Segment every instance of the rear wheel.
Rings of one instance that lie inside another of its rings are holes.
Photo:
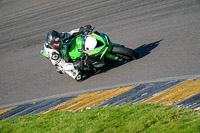
[[[139,58],[139,56],[137,52],[131,49],[126,47],[114,46],[113,45],[112,51],[111,49],[110,53],[115,55],[119,57],[120,59],[125,60],[134,60]]]

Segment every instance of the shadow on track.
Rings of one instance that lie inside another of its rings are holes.
[[[142,58],[146,56],[151,53],[151,51],[157,47],[160,43],[162,40],[160,40],[149,44],[145,44],[133,50],[135,51],[139,54],[139,58],[138,59]],[[94,74],[94,73],[87,74],[89,75],[83,79],[83,81],[87,79],[92,76],[96,75],[97,74],[103,73],[109,71],[110,69],[114,69],[114,68],[118,67],[127,63],[128,63],[130,62],[126,62],[120,61],[122,62],[116,62],[114,61],[112,62],[107,65],[106,65],[100,69],[99,70],[98,72]]]
[[[135,50],[139,55],[139,59],[144,57],[151,53],[151,51],[157,47],[160,43],[162,40],[160,40],[149,44],[145,44],[135,49]]]

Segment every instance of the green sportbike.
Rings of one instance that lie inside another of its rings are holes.
[[[83,65],[82,66],[82,67],[78,69],[77,70],[76,66],[74,70],[66,71],[62,72],[67,74],[77,81],[80,81],[84,79],[90,75],[90,76],[95,74],[101,71],[101,69],[108,65],[119,62],[123,62],[125,63],[133,60],[138,59],[139,56],[137,52],[120,44],[112,43],[107,35],[103,33],[97,31],[93,32],[94,28],[91,28],[91,30],[83,33],[71,39],[71,44],[67,53],[69,58],[72,63],[77,61],[81,61]],[[41,51],[41,52],[43,56],[47,57],[47,56],[44,51]]]

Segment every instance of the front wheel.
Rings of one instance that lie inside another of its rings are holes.
[[[113,46],[112,51],[111,49],[110,53],[115,55],[119,57],[121,59],[130,60],[134,60],[139,58],[139,56],[137,52],[129,48],[125,47],[117,46]]]

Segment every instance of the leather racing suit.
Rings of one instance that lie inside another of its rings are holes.
[[[61,74],[65,72],[66,73],[70,76],[75,79],[78,74],[78,70],[76,70],[74,64],[71,62],[69,62],[69,58],[68,53],[69,47],[71,43],[71,41],[74,36],[75,38],[76,34],[79,34],[79,28],[77,29],[75,29],[69,32],[63,33],[65,32],[59,33],[61,34],[62,46],[59,50],[53,49],[48,46],[47,42],[44,43],[44,49],[40,52],[47,57],[51,62],[52,64],[56,66],[57,70],[57,72],[61,73]],[[71,39],[67,40],[68,38],[71,38]],[[46,52],[44,53],[42,53],[42,52]],[[67,41],[65,41],[66,39]],[[64,41],[66,42],[63,42]]]

